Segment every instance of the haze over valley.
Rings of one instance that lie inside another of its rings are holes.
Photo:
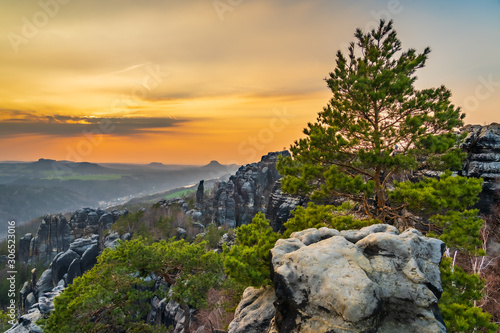
[[[166,165],[155,162],[148,164],[102,164],[83,162],[79,163],[46,159],[41,159],[35,162],[0,162],[0,221],[14,220],[20,224],[24,223],[32,219],[49,213],[68,212],[84,207],[106,208],[124,203],[134,198],[167,191],[177,188],[196,184],[202,179],[217,179],[221,177],[227,177],[237,169],[237,165],[222,165],[215,161],[203,166],[177,165]],[[7,230],[2,229],[2,233]]]

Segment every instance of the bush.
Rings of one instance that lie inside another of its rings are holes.
[[[443,293],[439,303],[439,308],[449,332],[458,333],[478,332],[480,328],[484,332],[494,333],[497,332],[498,326],[490,322],[491,315],[483,311],[474,304],[481,299],[484,286],[484,281],[476,274],[469,275],[457,266],[453,266],[451,258],[445,257],[442,261],[440,266],[443,289]]]
[[[162,276],[172,286],[170,298],[179,303],[187,311],[189,306],[199,309],[206,305],[207,292],[210,288],[218,286],[222,279],[223,270],[221,256],[213,252],[206,252],[204,243],[190,245],[182,241],[162,241],[147,246],[141,238],[122,243],[114,250],[108,249],[99,257],[97,265],[81,277],[76,279],[55,301],[55,310],[43,324],[44,332],[153,332],[154,328],[144,322],[150,307],[150,300],[153,295],[154,277]],[[160,298],[167,297],[166,291],[156,291]]]
[[[293,217],[288,220],[284,225],[286,229],[284,236],[287,237],[293,232],[304,230],[310,228],[317,228],[326,227],[339,230],[358,229],[375,223],[379,223],[379,221],[375,219],[368,219],[362,220],[356,219],[351,215],[349,215],[350,211],[354,208],[354,204],[349,202],[345,202],[338,207],[330,205],[316,205],[315,203],[309,202],[306,208],[299,206],[293,213]]]
[[[273,231],[263,213],[258,213],[249,225],[243,225],[236,229],[236,240],[237,244],[230,249],[224,244],[224,267],[226,274],[242,285],[258,287],[268,285],[272,283],[270,278],[269,251],[273,248],[276,241],[282,237],[280,234]]]

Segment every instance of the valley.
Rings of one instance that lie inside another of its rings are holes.
[[[222,165],[215,161],[203,166],[177,165],[165,165],[160,163],[140,164],[100,164],[84,162],[79,163],[46,159],[41,159],[35,162],[0,162],[0,220],[2,224],[10,220],[14,220],[20,225],[45,214],[72,211],[82,207],[95,207],[108,208],[112,206],[120,205],[139,197],[150,196],[158,196],[173,189],[192,186],[202,179],[217,179],[227,177],[237,169],[237,165]]]

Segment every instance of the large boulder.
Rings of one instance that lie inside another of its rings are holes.
[[[74,251],[69,249],[68,251],[59,254],[54,260],[51,265],[52,271],[52,275],[54,284],[61,280],[68,271],[69,268],[74,259],[80,259],[80,256]]]
[[[113,224],[114,222],[115,217],[114,216],[112,213],[104,213],[100,218],[98,222],[100,226],[101,225],[105,226]]]
[[[93,240],[92,238],[88,237],[86,238],[80,238],[71,243],[69,249],[75,252],[80,256],[82,256],[86,250],[90,248],[92,245],[97,244],[97,240]]]
[[[75,258],[71,263],[69,267],[67,272],[66,283],[67,285],[72,284],[74,279],[82,275],[81,266],[81,262],[80,258]]]
[[[249,286],[244,292],[241,301],[236,310],[234,319],[229,326],[228,333],[258,333],[265,332],[269,329],[271,322],[275,315],[275,308],[273,303],[276,299],[274,288],[270,287],[257,289]]]
[[[290,238],[279,240],[271,251],[271,272],[275,287],[276,299],[273,304],[276,312],[270,327],[258,326],[261,332],[273,331],[284,332],[416,332],[420,333],[447,332],[436,304],[442,292],[439,265],[445,244],[436,239],[426,238],[413,228],[400,234],[394,227],[387,225],[375,225],[356,231],[345,231],[341,233],[329,228],[311,229],[292,234]],[[271,297],[266,306],[248,301],[248,297],[243,299],[238,308],[239,313],[251,314],[246,316],[237,315],[230,328],[240,327],[243,317],[246,327],[261,325],[261,319],[268,315],[268,308],[273,302]],[[244,332],[235,328],[232,332]]]
[[[52,274],[52,270],[53,269],[49,268],[48,269],[44,271],[36,283],[34,290],[35,292],[35,296],[40,296],[44,293],[50,291],[56,285],[53,283]]]
[[[97,257],[99,254],[99,250],[98,245],[99,244],[95,243],[88,248],[86,250],[82,255],[80,265],[82,274],[91,269],[97,262]]]

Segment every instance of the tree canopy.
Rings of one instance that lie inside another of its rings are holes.
[[[291,148],[293,156],[281,159],[277,168],[283,176],[282,187],[285,192],[310,196],[313,200],[327,203],[338,197],[347,198],[360,204],[368,216],[384,222],[392,222],[401,216],[400,212],[409,202],[391,203],[388,196],[388,190],[394,182],[410,171],[425,167],[441,170],[460,167],[463,154],[456,146],[458,136],[452,131],[463,124],[464,114],[450,102],[451,92],[444,86],[420,90],[415,89],[416,71],[425,65],[430,49],[426,48],[421,54],[414,49],[403,51],[392,22],[381,20],[378,28],[366,33],[357,28],[355,35],[356,41],[350,44],[347,56],[338,50],[335,69],[326,80],[333,96],[326,107],[320,112],[315,123],[309,123],[303,134],[307,136],[294,142]]]
[[[199,309],[206,306],[208,289],[218,286],[222,282],[223,269],[221,256],[212,251],[206,251],[205,243],[191,244],[182,241],[164,240],[147,245],[141,237],[134,240],[122,243],[115,249],[106,249],[99,258],[97,265],[81,277],[77,278],[55,301],[55,310],[43,324],[45,332],[146,332],[165,331],[165,327],[154,327],[146,323],[146,317],[150,308],[150,301],[155,294],[161,298],[167,297],[179,303],[185,311],[189,311],[189,306]],[[170,290],[154,289],[155,278],[161,276],[171,286]]]

